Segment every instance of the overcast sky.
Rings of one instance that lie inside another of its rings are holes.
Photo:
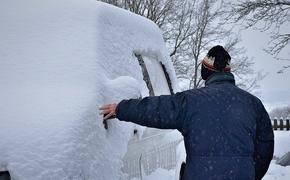
[[[254,58],[255,65],[254,66],[256,70],[261,71],[268,74],[260,83],[261,87],[260,88],[260,94],[257,96],[262,100],[268,111],[276,107],[280,107],[290,105],[290,68],[284,71],[284,73],[280,74],[276,73],[282,68],[283,65],[290,65],[290,61],[280,61],[276,60],[270,55],[266,53],[263,49],[268,47],[269,39],[270,34],[265,32],[261,32],[257,30],[248,29],[240,31],[242,41],[241,44],[245,47],[247,51],[247,55]],[[283,58],[290,58],[290,46],[289,43],[283,53]],[[290,27],[290,23],[286,27],[289,32]]]

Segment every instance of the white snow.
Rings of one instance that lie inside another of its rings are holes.
[[[108,62],[104,63],[104,67],[110,76],[109,78],[114,78],[115,73],[109,73],[112,72],[119,71],[125,75],[137,70],[129,68],[127,64],[133,65],[141,70],[137,60],[134,54],[138,54],[144,57],[156,60],[164,64],[169,74],[174,90],[178,91],[177,81],[173,65],[172,65],[168,50],[166,49],[161,32],[157,25],[145,18],[138,15],[132,16],[131,12],[114,7],[112,7],[104,3],[99,3],[98,16],[99,27],[98,30],[101,35],[98,41],[98,59]],[[124,68],[120,69],[119,66],[115,66],[109,63],[119,61],[128,68]],[[139,80],[144,78],[140,76],[134,77]]]
[[[290,131],[281,131],[277,130],[279,131],[274,131],[275,140],[274,143],[275,141],[274,156],[281,158],[279,157],[281,157],[285,154],[290,151]]]
[[[275,140],[274,155],[275,157],[280,158],[285,154],[288,152],[290,152],[290,131],[274,131]],[[275,160],[272,160],[268,171],[263,180],[289,180],[290,178],[290,166],[288,166],[284,167],[277,164]]]
[[[128,142],[132,134],[133,124],[111,120],[107,132],[104,128],[97,107],[105,103],[113,101],[117,102],[124,98],[138,97],[145,90],[141,69],[133,54],[135,52],[154,58],[164,63],[168,70],[173,84],[176,90],[176,80],[172,64],[162,38],[161,32],[154,23],[126,11],[92,0],[44,0],[40,1],[30,0],[1,0],[0,5],[0,101],[0,170],[9,170],[13,179],[45,180],[50,179],[82,179],[115,180],[121,177],[122,158],[126,152]]]
[[[264,180],[289,180],[290,178],[290,166],[288,166],[284,167],[279,165],[275,163],[275,160],[273,160],[270,165],[269,169],[267,173],[263,179]]]
[[[149,77],[153,87],[155,95],[170,94],[170,90],[167,83],[166,77],[160,64],[160,63],[153,58],[148,57],[144,56],[144,58],[143,56],[144,62],[148,70]]]
[[[175,180],[179,180],[180,172],[181,168],[181,164],[184,162],[186,162],[186,152],[184,142],[183,140],[180,144],[178,144],[176,152],[177,164],[175,171]]]
[[[174,179],[175,175],[175,171],[173,170],[167,170],[159,168],[160,169],[158,169],[154,172],[147,176],[142,177],[142,180],[176,180]],[[134,178],[131,180],[139,180],[139,178]]]
[[[156,129],[146,128],[143,135],[141,139],[132,139],[129,144],[127,153],[124,157],[124,163],[123,172],[128,174],[128,179],[134,179],[140,178],[140,174],[142,174],[142,177],[149,176],[154,172],[162,168],[166,170],[170,170],[174,171],[174,176],[179,174],[179,169],[181,158],[179,154],[180,148],[176,149],[182,144],[184,150],[183,138],[180,132],[176,130],[157,131]],[[152,136],[146,136],[150,134]]]

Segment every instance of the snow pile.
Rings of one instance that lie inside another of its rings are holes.
[[[290,152],[290,142],[289,144],[290,137],[290,131],[274,131],[275,141],[274,155],[276,158],[280,158],[288,152]],[[284,167],[277,164],[276,165],[276,160],[272,160],[268,171],[267,172],[267,173],[263,179],[264,180],[289,180],[290,178],[290,166],[288,166]]]
[[[176,152],[177,160],[177,164],[175,172],[175,180],[178,180],[180,175],[181,166],[183,162],[186,162],[186,152],[184,142],[183,140],[180,144],[178,144]]]
[[[121,175],[122,158],[127,150],[127,145],[132,133],[132,124],[111,120],[107,132],[104,128],[96,107],[108,102],[114,101],[119,102],[122,98],[139,97],[140,92],[145,92],[141,69],[136,59],[134,59],[133,52],[143,53],[149,56],[153,56],[164,63],[169,70],[170,77],[175,85],[175,76],[160,31],[152,22],[111,6],[91,0],[44,0],[40,1],[30,0],[1,0],[0,5],[0,21],[1,25],[0,34],[0,97],[1,101],[0,108],[0,170],[9,170],[13,179],[86,179],[111,180],[118,179]]]
[[[276,163],[282,166],[290,166],[290,151],[284,155],[276,161]]]
[[[152,173],[148,176],[146,176],[145,175],[144,180],[156,180],[154,179],[158,180],[156,179],[161,180],[174,180],[175,174],[174,175],[175,171],[173,170],[157,169],[156,171]]]
[[[142,177],[142,180],[176,180],[174,179],[175,177],[175,170],[167,170],[159,168],[160,169],[158,169],[154,172],[147,176]],[[139,178],[134,178],[131,180],[139,180]]]
[[[289,180],[290,178],[290,166],[288,166],[284,167],[279,165],[273,160],[270,165],[269,170],[268,169],[267,173],[263,179],[264,180]]]
[[[274,156],[280,158],[288,152],[290,151],[290,131],[275,131],[274,134],[275,140]]]

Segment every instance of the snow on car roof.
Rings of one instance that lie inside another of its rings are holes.
[[[132,13],[126,10],[118,8],[102,2],[98,2],[98,26],[99,26],[98,30],[100,35],[98,41],[98,51],[99,59],[104,59],[108,60],[117,61],[121,60],[127,63],[136,63],[134,53],[149,57],[157,60],[164,64],[169,75],[174,90],[177,91],[178,89],[175,72],[173,65],[170,58],[168,50],[165,45],[162,35],[161,31],[156,24],[149,20],[141,16]],[[131,60],[128,59],[130,56]]]
[[[137,70],[131,64],[138,63],[133,54],[135,52],[147,56],[153,56],[166,65],[172,81],[176,85],[174,70],[160,32],[155,24],[144,18],[106,4],[89,0],[44,0],[40,1],[30,0],[0,1],[0,21],[1,25],[0,34],[0,88],[1,92],[0,117],[0,170],[9,170],[13,179],[118,179],[121,173],[122,159],[127,149],[127,144],[131,136],[132,124],[128,123],[113,121],[107,132],[104,128],[96,107],[109,100],[117,101],[121,98],[130,97],[136,92],[135,88],[142,78],[140,73],[133,78],[128,76],[136,74]],[[107,87],[113,95],[105,95],[106,89]]]

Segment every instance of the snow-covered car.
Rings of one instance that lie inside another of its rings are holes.
[[[152,22],[142,17],[104,3],[87,0],[44,0],[40,1],[30,0],[18,0],[10,1],[0,1],[0,101],[0,171],[6,171],[10,173],[11,179],[23,180],[70,179],[116,180],[123,176],[121,169],[128,144],[138,126],[128,123],[115,120],[107,122],[107,130],[103,123],[97,107],[105,103],[117,102],[125,98],[136,98],[152,95],[169,94],[176,91],[176,79],[173,67],[159,28]]]

